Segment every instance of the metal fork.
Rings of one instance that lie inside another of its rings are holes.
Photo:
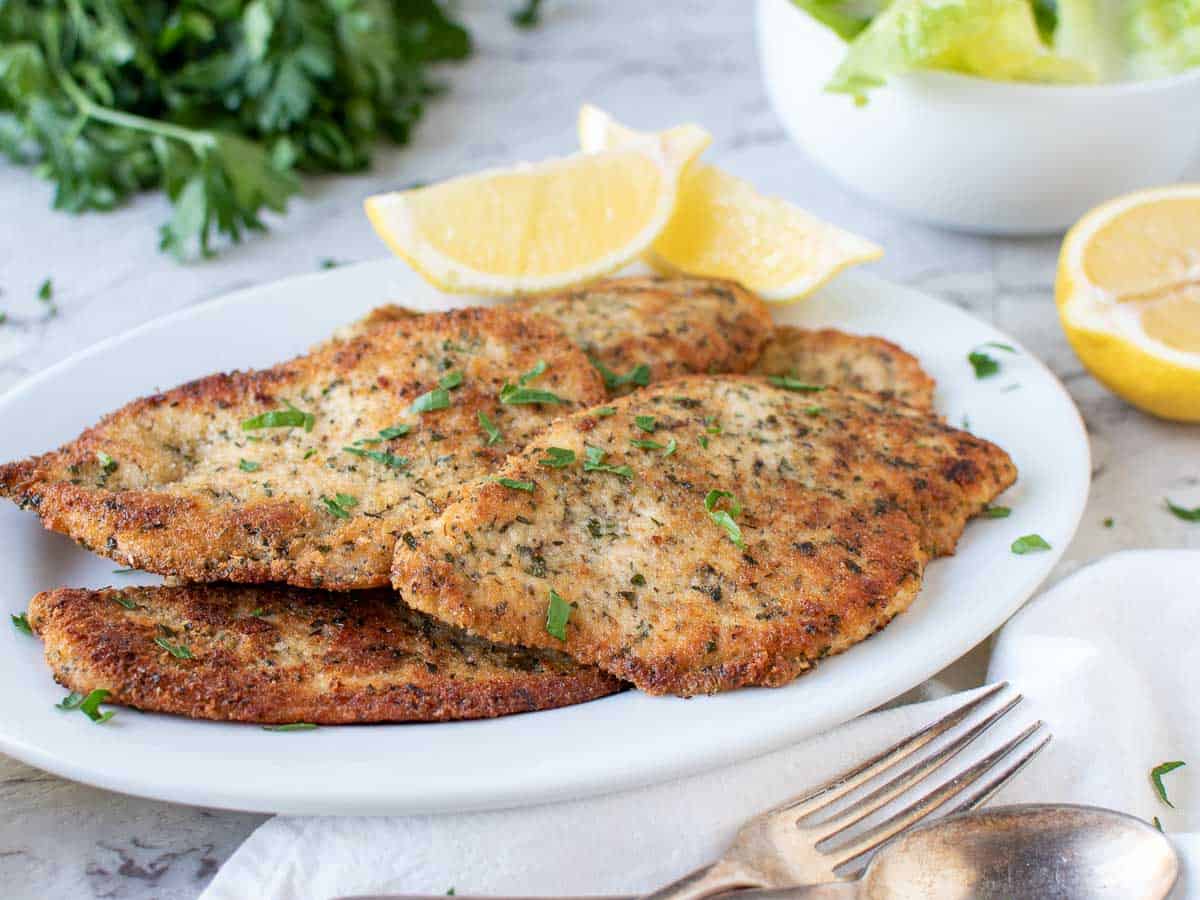
[[[848,880],[860,873],[872,851],[935,812],[998,768],[997,772],[948,813],[964,812],[981,806],[1024,767],[1051,739],[1039,720],[934,790],[857,836],[843,837],[846,832],[934,773],[1009,712],[1023,699],[1019,693],[947,744],[875,788],[868,789],[868,782],[910,757],[960,723],[1008,686],[1002,681],[906,739],[803,794],[745,823],[722,858],[647,896],[644,900],[698,900],[731,890],[783,888]],[[820,822],[805,823],[844,797],[852,801]],[[1024,749],[1005,763],[1006,758],[1024,744]],[[1028,742],[1039,730],[1043,732],[1035,742]]]
[[[902,741],[782,805],[760,815],[743,825],[729,850],[717,861],[643,898],[647,900],[699,900],[729,891],[751,890],[736,896],[750,900],[766,889],[772,898],[786,898],[791,892],[773,890],[851,880],[861,873],[873,851],[967,792],[964,800],[947,810],[947,815],[979,808],[1022,769],[1051,739],[1039,720],[937,788],[857,836],[847,832],[932,775],[1008,713],[1023,699],[1019,693],[938,749],[875,788],[868,784],[968,719],[1009,686],[1002,681]],[[340,900],[436,900],[408,895],[374,895]],[[848,803],[817,822],[805,823],[844,798]],[[819,897],[820,889],[796,892],[807,898]]]

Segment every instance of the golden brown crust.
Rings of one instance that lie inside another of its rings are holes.
[[[922,368],[918,360],[894,343],[878,337],[852,334],[832,329],[806,329],[789,326],[778,326],[750,372],[765,375],[788,375],[805,382],[873,392],[925,410],[932,409],[936,383]]]
[[[297,722],[324,724],[450,720],[492,717],[576,704],[619,691],[620,682],[596,669],[580,666],[561,653],[503,647],[482,641],[403,606],[390,590],[336,594],[281,588],[195,585],[171,587],[92,590],[62,589],[38,594],[29,605],[29,622],[45,644],[46,658],[58,682],[83,694],[98,688],[111,691],[110,703],[197,718],[271,724]],[[180,660],[154,641],[158,637],[192,656]]]
[[[552,418],[603,400],[605,387],[586,357],[548,320],[503,308],[474,308],[384,323],[348,341],[331,341],[309,354],[267,370],[215,375],[127,405],[58,451],[0,468],[0,494],[39,514],[45,525],[122,564],[195,581],[282,582],[304,587],[359,589],[386,585],[394,544],[414,522],[441,508],[465,482],[490,472],[506,455]],[[533,385],[564,398],[562,405],[508,405],[497,400],[502,387],[540,362],[549,366]],[[301,428],[241,429],[242,421],[289,403],[316,417],[311,433]],[[462,385],[450,392],[451,407],[424,413],[409,412],[410,405],[450,371],[462,371]],[[484,411],[505,435],[501,443],[489,446],[476,414]],[[410,425],[410,434],[373,443],[382,429]],[[341,517],[326,503],[342,494],[356,501]],[[407,459],[406,465],[348,452],[345,448]],[[101,452],[114,461],[106,471]]]
[[[643,363],[650,366],[652,384],[685,374],[742,373],[751,367],[774,328],[768,308],[759,297],[734,282],[707,278],[669,277],[626,277],[603,280],[573,291],[520,299],[514,305],[520,309],[554,318],[567,335],[610,370],[621,376]],[[633,385],[616,387],[614,394],[627,393]]]
[[[1016,470],[1001,449],[908,407],[886,403],[873,394],[834,390],[797,394],[750,376],[693,377],[647,388],[611,403],[617,413],[602,418],[586,411],[555,422],[501,469],[500,476],[535,483],[533,491],[513,490],[496,483],[478,484],[398,548],[392,583],[412,606],[492,640],[563,650],[654,693],[695,694],[754,684],[782,685],[826,655],[836,653],[882,628],[915,597],[928,556],[951,551],[967,520],[1014,480]],[[740,550],[704,507],[711,490],[732,491],[744,509],[736,520],[745,542]],[[546,633],[550,589],[573,605],[565,643]],[[605,463],[631,466],[633,478],[582,468],[587,445],[606,450]],[[549,446],[574,451],[575,463],[558,469],[541,465]],[[657,440],[665,449],[637,449],[630,440]],[[637,425],[636,415],[655,418],[652,435]]]
[[[572,340],[616,375],[626,375],[638,365],[649,365],[652,383],[683,375],[748,371],[774,328],[767,306],[760,298],[733,282],[711,279],[679,277],[623,277],[603,280],[567,292],[523,298],[513,302],[511,307],[553,319]],[[338,333],[342,338],[362,333],[380,324],[418,315],[404,306],[390,305],[378,308]],[[613,388],[613,394],[626,393],[637,385],[630,383]]]

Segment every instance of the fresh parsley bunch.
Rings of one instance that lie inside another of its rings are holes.
[[[466,58],[470,51],[469,35],[433,0],[0,0],[0,152],[56,183],[54,207],[72,212],[113,209],[135,191],[161,187],[175,206],[161,233],[161,246],[179,256],[211,255],[216,235],[238,241],[245,230],[262,230],[262,209],[280,211],[299,188],[297,173],[346,172],[367,167],[374,142],[382,136],[404,144],[434,88],[426,75],[430,63]]]

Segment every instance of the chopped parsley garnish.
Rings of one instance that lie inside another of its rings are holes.
[[[53,283],[51,278],[46,278],[41,284],[37,293],[38,300],[47,301],[53,298]]]
[[[132,610],[140,608],[139,604],[122,595],[114,595],[111,599],[118,604],[128,610]]]
[[[332,499],[323,496],[319,498],[329,513],[338,518],[347,519],[350,517],[350,509],[358,504],[358,499],[350,495],[339,493]]]
[[[804,412],[808,416],[813,417],[821,415],[825,412],[825,408],[817,405],[813,405],[805,408]]]
[[[301,411],[288,402],[286,409],[265,412],[245,420],[241,424],[242,431],[248,431],[269,428],[290,428],[301,427],[307,432],[311,432],[315,423],[315,418],[313,414]]]
[[[705,429],[707,434],[719,435],[723,433],[723,428],[719,422],[717,422],[715,416],[705,416],[704,419]],[[703,446],[707,446],[707,442],[705,442]]]
[[[632,585],[639,586],[643,586],[646,584],[646,580],[644,576],[640,573],[635,573],[630,580]]]
[[[816,385],[799,380],[789,375],[770,375],[767,380],[772,384],[790,391],[802,393],[813,393],[825,390],[825,385]]]
[[[246,472],[257,472],[261,467],[260,463],[240,458],[238,466],[241,471]]]
[[[1018,538],[1011,544],[1011,551],[1015,554],[1022,555],[1037,551],[1042,551],[1051,549],[1051,545],[1043,538],[1037,534],[1029,534]]]
[[[477,414],[478,420],[480,426],[487,436],[485,443],[488,447],[500,443],[503,439],[503,435],[501,431],[487,415],[484,411],[479,410]]]
[[[96,452],[96,458],[101,468],[103,474],[108,475],[115,471],[118,467],[117,461],[110,455],[103,451]]]
[[[1110,528],[1114,527],[1114,519],[1111,517],[1106,517],[1102,523],[1105,528]]]
[[[589,354],[589,360],[601,375],[607,388],[611,390],[630,384],[643,387],[649,384],[651,376],[650,367],[645,363],[637,365],[627,373],[623,375],[618,374],[607,367],[596,357]]]
[[[576,454],[573,450],[556,447],[548,447],[545,452],[546,456],[538,460],[538,464],[553,468],[563,468],[575,462],[576,458]]]
[[[335,258],[326,257],[321,259],[319,262],[319,267],[324,270],[332,269],[338,267],[341,263]]]
[[[1176,505],[1168,499],[1165,502],[1170,512],[1178,518],[1184,521],[1193,522],[1200,522],[1200,507],[1196,507],[1191,509]]]
[[[528,387],[529,383],[539,377],[545,372],[547,367],[545,361],[539,361],[530,371],[519,377],[516,386],[506,380],[499,394],[499,402],[511,405],[547,404],[560,404],[565,402],[552,392]]]
[[[637,448],[648,450],[662,450],[664,456],[668,456],[674,453],[677,448],[677,441],[672,437],[665,445],[657,441],[640,439],[631,439],[630,443]]]
[[[1011,513],[1011,508],[1004,506],[988,506],[980,513],[983,517],[992,519],[1007,518]]]
[[[709,440],[707,436],[703,435],[699,437],[699,442],[702,448],[707,449],[709,445]]]
[[[410,406],[409,411],[413,413],[424,413],[444,409],[450,407],[450,396],[448,388],[438,387],[417,397]]]
[[[996,374],[1000,369],[1000,364],[995,358],[984,352],[979,347],[968,353],[967,359],[973,368],[977,379],[985,378]],[[1016,349],[1010,345],[998,342],[985,342],[980,347],[989,347],[1016,354]]]
[[[452,390],[457,388],[463,384],[464,377],[461,371],[454,370],[446,373],[438,382],[439,386],[448,390]]]
[[[653,433],[656,429],[656,417],[645,415],[639,415],[635,417],[635,425],[641,430],[648,433]]]
[[[318,453],[316,448],[309,448],[304,454],[302,458],[303,460],[307,460]]]
[[[260,607],[250,611],[249,615],[252,617],[260,618],[266,615],[265,610]]]
[[[532,481],[526,481],[500,477],[493,480],[497,483],[512,490],[518,490],[528,492],[533,492],[536,484]]]
[[[1159,764],[1150,771],[1150,777],[1155,791],[1160,800],[1168,806],[1174,809],[1174,804],[1169,800],[1166,789],[1162,781],[1162,776],[1186,765],[1184,761],[1170,761]]]
[[[399,456],[383,451],[373,451],[351,446],[342,447],[343,452],[378,462],[390,468],[400,469],[409,465],[408,457]]]
[[[399,425],[388,427],[378,432],[379,439],[384,440],[390,440],[407,435],[411,430],[413,426],[406,424],[399,424]]]
[[[549,595],[549,602],[547,610],[546,627],[547,633],[562,641],[566,641],[566,628],[571,610],[570,605],[551,588]]]
[[[276,725],[263,726],[263,730],[274,732],[283,732],[306,731],[314,730],[318,728],[316,724],[304,722],[291,723]]]
[[[23,612],[19,614],[10,614],[11,621],[15,628],[27,635],[32,635],[33,631],[25,613]]]
[[[705,497],[704,506],[710,517],[715,523],[725,530],[731,542],[740,549],[745,549],[741,531],[735,520],[742,512],[742,507],[731,492],[720,490],[710,490]],[[728,499],[729,503],[728,510],[716,508],[722,499]]]
[[[510,18],[513,24],[519,28],[528,29],[536,27],[540,22],[541,6],[542,0],[525,0],[523,6],[510,14]],[[447,892],[448,896],[454,894],[454,887]]]
[[[606,406],[595,409],[593,414],[598,417],[606,417],[615,415],[616,411],[616,408],[611,406]]]
[[[115,715],[115,711],[100,712],[99,708],[100,704],[105,703],[110,695],[109,691],[102,689],[90,691],[86,696],[73,691],[56,704],[57,708],[68,711],[77,709],[84,713],[93,722],[98,724],[106,722]]]
[[[154,643],[171,654],[174,657],[180,659],[189,659],[194,658],[189,647],[183,644],[173,644],[165,637],[160,635],[154,638]]]
[[[630,466],[626,465],[615,466],[605,463],[606,451],[589,445],[585,447],[585,460],[583,464],[584,471],[598,471],[611,473],[627,479],[632,479],[634,474]]]

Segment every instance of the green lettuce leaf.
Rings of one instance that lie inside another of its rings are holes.
[[[1200,0],[1140,0],[1131,5],[1125,23],[1125,34],[1129,47],[1129,75],[1136,78],[1149,78],[1178,73],[1200,63]]]
[[[827,86],[830,91],[853,94],[861,103],[870,89],[883,85],[889,77],[917,70],[932,69],[958,72],[995,80],[1065,83],[1093,82],[1098,74],[1090,65],[1054,52],[1042,40],[1030,0],[895,0],[850,42],[847,54]]]

